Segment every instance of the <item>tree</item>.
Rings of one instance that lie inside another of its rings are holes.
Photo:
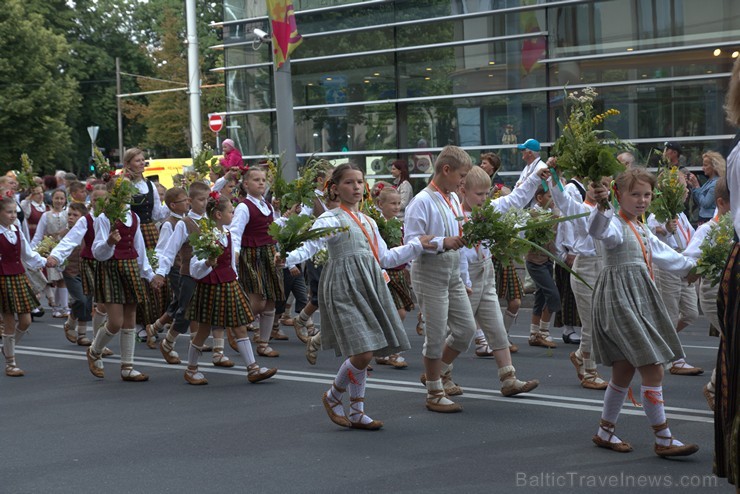
[[[5,170],[17,167],[21,153],[26,152],[34,162],[39,173],[51,171],[58,167],[70,167],[73,159],[67,154],[71,132],[66,116],[79,100],[76,80],[63,69],[69,64],[70,48],[64,37],[54,33],[46,27],[42,16],[27,9],[26,3],[19,0],[6,0],[0,12],[0,133],[4,137],[0,142],[0,166]]]

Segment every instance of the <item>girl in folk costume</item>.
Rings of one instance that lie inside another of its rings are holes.
[[[20,203],[27,222],[30,239],[34,237],[37,226],[40,221],[43,214],[49,210],[48,206],[44,201],[43,187],[40,185],[36,185],[30,190],[30,194]]]
[[[409,275],[406,263],[386,270],[390,278],[388,285],[398,314],[403,323],[405,319],[407,312],[413,310],[414,306],[412,299]],[[390,220],[398,217],[401,211],[402,197],[398,189],[388,186],[382,186],[375,197],[375,202],[386,220]],[[384,357],[376,357],[375,362],[380,365],[389,365],[399,369],[406,368],[408,365],[403,356],[398,353]],[[390,249],[402,244],[402,242],[391,243],[388,238],[382,238]],[[402,232],[400,240],[402,240]]]
[[[98,263],[95,275],[95,300],[104,303],[107,310],[108,320],[104,328],[95,337],[87,352],[87,358],[90,371],[95,377],[104,378],[104,371],[102,357],[105,346],[120,332],[121,336],[121,380],[138,382],[148,380],[148,376],[133,369],[137,304],[142,302],[146,294],[143,277],[150,281],[155,276],[147,259],[145,243],[140,228],[139,216],[126,207],[124,219],[115,221],[113,225],[104,213],[100,212],[94,223],[95,235],[92,251]],[[120,187],[125,178],[119,178],[110,183],[111,188]]]
[[[194,385],[207,384],[207,380],[198,369],[198,361],[202,351],[202,347],[212,327],[229,328],[235,333],[237,347],[247,366],[247,378],[250,383],[256,383],[271,377],[278,371],[274,368],[268,369],[258,365],[255,360],[245,326],[253,320],[247,296],[237,280],[236,257],[231,233],[224,227],[231,223],[234,212],[233,206],[229,198],[212,196],[208,198],[207,215],[214,221],[219,232],[218,240],[223,247],[223,253],[216,259],[199,259],[193,255],[190,261],[190,273],[197,281],[187,317],[196,324],[197,331],[190,344],[188,355],[188,366],[184,377],[187,382]]]
[[[364,411],[366,369],[374,355],[381,357],[399,353],[410,348],[402,323],[395,308],[387,283],[387,275],[381,268],[401,265],[419,255],[423,249],[431,247],[428,236],[410,242],[406,245],[388,249],[372,219],[358,211],[358,205],[362,198],[365,185],[363,173],[355,164],[347,163],[336,168],[329,182],[328,195],[339,197],[340,207],[323,213],[315,222],[313,228],[330,227],[344,227],[349,229],[327,239],[307,242],[288,256],[286,263],[289,268],[308,259],[325,246],[328,250],[328,260],[321,277],[319,298],[323,349],[333,348],[337,354],[348,357],[341,366],[332,386],[323,396],[323,403],[330,418],[335,424],[345,427],[374,430],[381,428],[383,423],[367,416]],[[348,386],[350,395],[350,414],[346,417],[342,397]]]
[[[24,376],[24,372],[16,365],[15,356],[15,345],[20,342],[31,322],[30,312],[39,304],[25,275],[25,271],[22,260],[33,269],[40,269],[45,266],[46,260],[37,253],[31,250],[27,241],[21,233],[17,225],[16,203],[14,197],[3,192],[0,201],[0,310],[3,320],[3,329],[2,338],[5,361],[5,375],[12,377]],[[18,321],[17,326],[15,319],[17,314]]]
[[[73,305],[72,314],[64,326],[65,335],[70,342],[79,344],[83,346],[89,346],[90,342],[85,338],[87,317],[79,319],[82,309],[78,305],[83,296],[88,301],[83,304],[88,315],[92,313],[93,338],[97,335],[104,324],[107,316],[104,303],[97,301],[91,311],[87,309],[92,306],[95,290],[95,275],[97,263],[92,252],[92,248],[95,238],[94,221],[92,209],[98,199],[104,197],[107,193],[103,184],[93,190],[91,197],[91,206],[90,210],[85,209],[85,213],[74,222],[68,222],[69,230],[50,254],[48,260],[48,266],[58,266],[64,264],[67,259],[73,257],[78,258],[73,261],[77,268],[65,268],[64,273],[65,277],[79,278],[81,294],[74,297],[78,300]],[[103,351],[103,357],[109,356],[114,353],[106,347]],[[77,333],[74,328],[74,321],[77,321]],[[75,206],[75,210],[82,211],[79,206]],[[69,218],[73,209],[70,204]],[[78,313],[74,310],[78,306]],[[79,288],[75,287],[73,292]]]
[[[674,273],[660,269],[655,269],[655,281],[675,328],[678,333],[694,322],[699,317],[696,291],[696,287],[687,283]],[[677,217],[662,224],[657,220],[654,214],[649,215],[647,223],[652,232],[664,243],[678,252],[684,252],[695,232],[686,215],[682,212]],[[670,368],[670,373],[677,375],[699,375],[703,373],[703,369],[691,365],[682,358],[673,362]],[[684,202],[688,196],[683,172],[678,174],[679,181],[684,187]]]
[[[740,267],[740,167],[740,131],[735,137],[732,148],[727,158],[726,180],[730,196],[730,206],[735,232],[735,242],[722,275],[717,306],[720,325],[720,343],[717,361],[716,392],[714,425],[715,427],[714,472],[717,476],[726,478],[740,493],[740,419],[738,401],[740,394]],[[740,129],[740,57],[734,63],[725,105],[728,122],[736,128]]]
[[[67,201],[66,192],[61,189],[57,189],[52,194],[52,208],[43,214],[36,228],[34,236],[30,243],[33,249],[42,241],[45,236],[51,236],[58,240],[62,238],[67,232],[67,213],[66,209]],[[47,278],[49,283],[54,286],[54,299],[56,305],[52,307],[54,318],[65,318],[69,316],[68,297],[68,292],[64,283],[63,276],[61,270],[57,268],[47,268]]]
[[[266,185],[266,174],[262,169],[250,168],[244,174],[247,196],[243,203],[238,205],[234,213],[230,230],[237,241],[235,248],[238,255],[239,282],[248,295],[251,308],[255,316],[259,315],[259,332],[255,336],[258,355],[266,357],[278,357],[279,353],[268,346],[269,338],[272,330],[275,313],[275,301],[283,298],[282,269],[278,269],[275,263],[276,242],[267,232],[269,226],[274,220],[274,209],[263,198]]]
[[[132,197],[131,210],[140,218],[140,229],[146,249],[155,249],[159,236],[156,223],[165,219],[169,214],[167,209],[162,203],[157,189],[151,181],[143,177],[143,172],[146,166],[146,162],[143,151],[137,148],[133,148],[126,150],[123,158],[125,173],[137,189],[139,193]],[[144,328],[148,325],[152,325],[162,314],[166,305],[165,301],[169,301],[167,290],[152,291],[149,286],[143,285],[145,295],[137,309],[137,323],[141,323]],[[143,341],[147,340],[146,329],[140,329],[139,338]]]
[[[575,352],[571,352],[569,357],[576,369],[578,378],[582,387],[587,389],[602,390],[607,389],[608,383],[599,376],[596,364],[592,355],[592,337],[593,331],[592,314],[592,288],[596,283],[597,277],[602,268],[601,255],[597,250],[593,239],[588,232],[588,221],[586,217],[570,220],[573,235],[572,242],[572,251],[575,255],[572,267],[575,272],[590,285],[588,286],[575,276],[571,276],[570,285],[572,289],[582,329],[579,347]],[[593,185],[587,189],[585,201],[581,202],[571,194],[561,191],[555,184],[551,183],[550,188],[555,205],[560,209],[564,216],[568,216],[591,212],[596,206],[596,200],[593,194]],[[602,178],[601,188],[609,188],[612,181],[610,175]],[[550,167],[555,168],[554,157],[547,161]]]
[[[490,347],[498,368],[498,374],[501,384],[501,392],[503,396],[512,396],[531,391],[539,385],[538,380],[524,381],[517,379],[512,362],[508,339],[495,287],[495,280],[490,250],[482,245],[460,248],[460,274],[466,288],[478,328],[476,332],[476,346],[481,338],[486,348]],[[469,218],[473,207],[481,207],[486,200],[491,186],[491,179],[483,168],[473,166],[465,179],[465,184],[460,188],[463,200],[462,204],[465,218]],[[490,207],[500,210],[523,206],[530,201],[534,186],[528,181],[508,196],[491,201]]]
[[[694,261],[676,252],[658,239],[638,219],[650,204],[656,180],[653,175],[642,169],[630,169],[616,178],[616,196],[619,203],[619,213],[609,206],[607,189],[600,186],[593,190],[598,204],[589,217],[589,231],[603,255],[603,268],[594,287],[592,312],[594,357],[597,362],[612,367],[612,377],[605,394],[600,425],[592,440],[597,446],[620,452],[630,452],[632,447],[615,436],[615,425],[635,371],[640,373],[642,381],[641,392],[644,410],[655,434],[654,452],[663,457],[690,455],[698,451],[698,446],[681,442],[673,438],[665,416],[662,385],[664,367],[683,356],[683,350],[668,313],[653,280],[653,264],[684,276],[694,267]]]

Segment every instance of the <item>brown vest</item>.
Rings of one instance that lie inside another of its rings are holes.
[[[193,255],[192,247],[187,239],[186,240],[178,253],[180,264],[180,274],[182,275],[191,276],[190,269],[190,262]],[[186,234],[188,237],[193,233],[198,232],[199,228],[193,219],[185,215],[182,220],[186,227]]]

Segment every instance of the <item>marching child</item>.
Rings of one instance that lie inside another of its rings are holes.
[[[656,238],[638,219],[648,209],[656,183],[655,176],[642,169],[631,169],[616,177],[616,197],[619,203],[619,213],[615,212],[605,201],[608,195],[607,189],[599,187],[593,191],[598,202],[589,219],[589,232],[597,241],[603,254],[603,268],[594,287],[592,312],[594,357],[597,362],[612,367],[612,378],[606,391],[599,429],[592,439],[597,446],[619,452],[629,452],[633,447],[615,436],[615,425],[634,374],[639,371],[642,381],[641,392],[644,411],[655,433],[654,452],[662,457],[691,455],[699,450],[698,445],[684,444],[673,438],[665,416],[662,383],[665,365],[684,356],[680,342],[653,279],[653,264],[665,270],[686,276],[695,262],[678,253]]]
[[[524,382],[516,378],[509,347],[509,343],[495,286],[495,278],[489,249],[482,245],[460,248],[461,267],[460,273],[469,295],[470,302],[477,324],[481,327],[477,331],[478,335],[487,341],[486,346],[490,345],[498,367],[498,375],[501,382],[501,392],[503,396],[511,396],[528,392],[536,388],[540,382],[533,380]],[[490,176],[480,167],[472,167],[465,179],[465,183],[461,190],[463,198],[463,209],[467,219],[473,207],[481,207],[486,200],[491,184]],[[509,195],[492,201],[490,206],[502,211],[512,207],[524,206],[532,198],[525,193],[532,190],[528,180],[524,185],[517,188]]]
[[[31,322],[30,312],[39,304],[26,277],[22,261],[33,269],[40,269],[46,265],[46,260],[32,250],[17,226],[16,203],[14,197],[3,192],[0,202],[0,256],[3,260],[0,264],[0,310],[3,320],[3,329],[2,338],[5,361],[5,374],[10,377],[19,377],[24,375],[24,371],[17,366],[15,358],[15,346],[25,334]],[[19,321],[16,325],[16,315]]]
[[[259,331],[255,338],[257,345],[257,354],[266,357],[278,357],[279,353],[268,346],[275,315],[275,301],[284,298],[282,270],[278,270],[275,263],[276,242],[267,232],[269,226],[274,220],[274,209],[263,198],[266,186],[266,174],[264,170],[250,167],[244,174],[247,196],[243,203],[238,205],[233,215],[233,221],[230,230],[237,240],[235,248],[238,255],[239,282],[247,293],[254,316],[259,315]]]
[[[326,245],[329,255],[320,280],[319,291],[322,349],[334,348],[336,354],[348,357],[340,368],[330,389],[324,393],[322,401],[331,421],[340,426],[369,430],[379,430],[384,424],[367,416],[364,409],[367,368],[374,355],[381,357],[399,353],[410,348],[402,323],[395,310],[383,266],[399,266],[420,254],[423,248],[431,248],[428,236],[410,241],[405,245],[388,250],[372,219],[358,211],[365,185],[363,172],[354,163],[345,163],[335,169],[328,185],[328,195],[340,198],[340,207],[323,213],[314,224],[313,228],[332,227],[344,227],[348,230],[326,239],[308,242],[288,255],[286,265],[290,268],[308,259]],[[343,394],[348,387],[350,396],[350,412],[347,418],[342,401]]]
[[[223,253],[216,259],[201,260],[194,256],[190,259],[190,273],[197,281],[188,311],[187,318],[196,324],[197,331],[190,344],[188,355],[188,366],[184,376],[187,382],[194,385],[207,385],[207,379],[198,369],[198,361],[202,351],[202,347],[212,327],[231,328],[236,336],[237,347],[247,366],[247,378],[250,383],[256,383],[271,377],[278,371],[274,368],[268,369],[258,365],[255,360],[245,326],[253,320],[247,296],[237,280],[236,259],[231,233],[225,227],[231,223],[234,209],[229,198],[219,197],[215,193],[208,198],[207,211],[208,217],[214,221],[219,232],[219,241],[223,247]]]
[[[95,300],[104,303],[108,314],[108,320],[103,330],[99,331],[87,351],[88,368],[94,376],[100,378],[104,378],[104,366],[101,358],[105,347],[120,331],[121,335],[121,379],[125,381],[141,382],[148,380],[148,376],[134,369],[135,325],[136,321],[137,303],[141,303],[146,295],[142,278],[150,282],[154,275],[148,261],[144,240],[139,225],[139,217],[127,207],[123,221],[117,220],[113,225],[104,213],[100,212],[94,222],[95,234],[92,251],[95,258],[98,262],[95,283]],[[123,182],[119,179],[109,182],[111,189]]]
[[[709,232],[718,225],[719,219],[730,211],[730,196],[726,177],[720,176],[717,181],[714,191],[717,213],[711,220],[699,226],[683,254],[688,257],[698,259],[701,255],[700,247]],[[699,302],[702,312],[708,319],[711,325],[716,328],[720,328],[717,301],[720,284],[712,286],[710,281],[702,277],[699,286]],[[711,379],[703,388],[704,395],[711,410],[715,411],[715,394],[716,368],[712,373]]]

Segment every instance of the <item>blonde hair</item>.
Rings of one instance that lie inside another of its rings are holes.
[[[466,190],[471,190],[474,188],[481,188],[490,189],[491,185],[491,180],[489,176],[482,168],[478,167],[472,167],[466,176],[464,184]]]
[[[392,196],[400,196],[400,194],[396,188],[391,186],[384,186],[377,194],[375,197],[376,203],[380,205],[390,198]]]
[[[642,168],[632,168],[625,171],[618,176],[615,181],[616,190],[627,191],[631,191],[634,187],[635,183],[640,182],[644,182],[649,184],[653,190],[655,189],[657,182],[655,175]]]
[[[734,63],[724,107],[727,115],[727,121],[735,127],[740,127],[740,58],[737,58]]]
[[[724,158],[720,153],[714,151],[710,151],[703,154],[702,158],[710,159],[709,160],[716,174],[720,176],[724,176],[726,168],[726,162]]]
[[[454,170],[462,169],[470,170],[472,166],[472,161],[468,153],[458,146],[448,145],[443,148],[435,161],[435,174],[440,173],[444,165],[449,165]]]
[[[138,155],[144,155],[144,151],[138,148],[134,147],[135,148],[130,148],[126,150],[123,157],[124,167],[128,167],[129,163]]]

